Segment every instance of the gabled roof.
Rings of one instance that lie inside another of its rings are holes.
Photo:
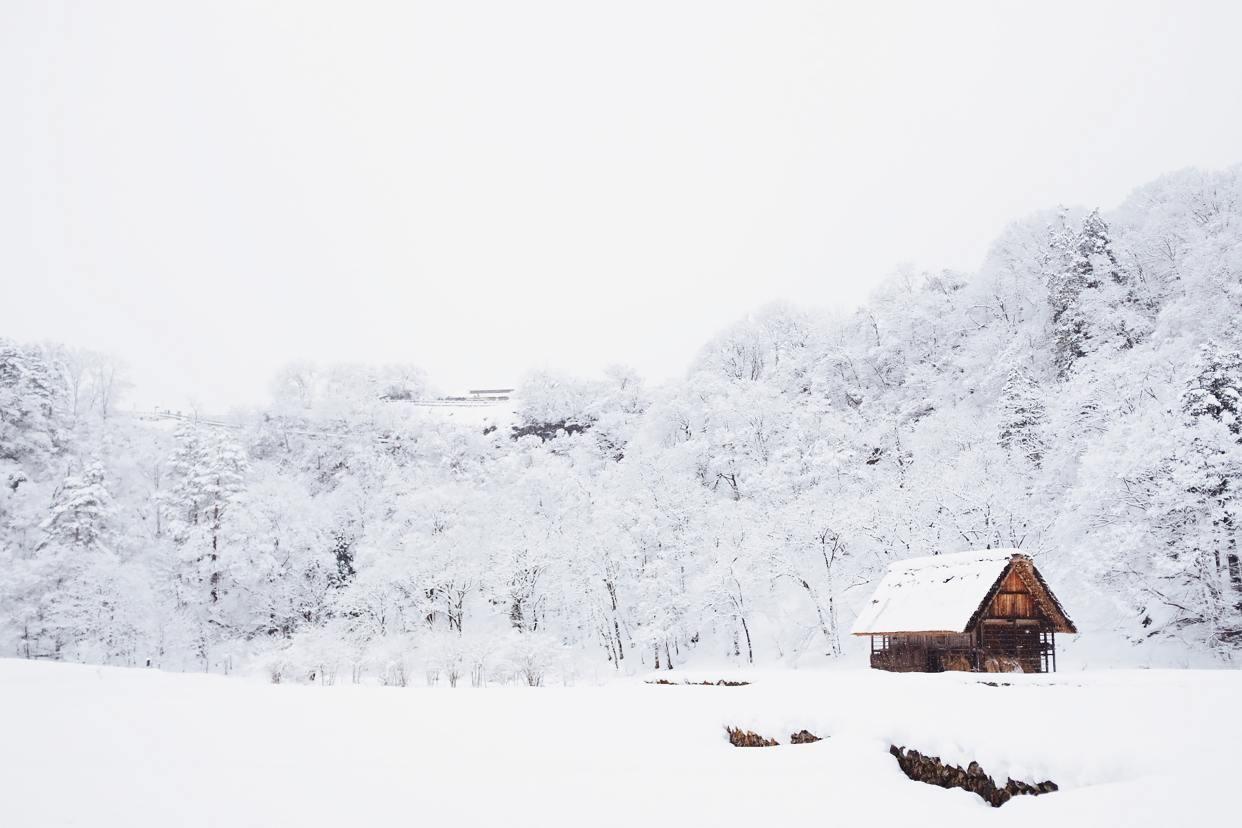
[[[964,633],[972,628],[993,597],[1011,566],[1016,566],[1038,605],[1059,632],[1075,632],[1074,627],[1028,557],[1013,548],[965,552],[910,559],[893,563],[875,591],[871,601],[861,612],[852,629],[854,635],[906,633]]]

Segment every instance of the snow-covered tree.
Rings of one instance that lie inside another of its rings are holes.
[[[112,498],[107,486],[106,474],[101,462],[93,461],[81,473],[68,475],[58,488],[48,514],[41,527],[45,533],[45,545],[52,544],[92,551],[108,548],[107,535],[114,517]]]
[[[1222,348],[1214,342],[1208,342],[1201,347],[1194,369],[1194,374],[1183,396],[1183,410],[1193,418],[1208,417],[1224,424],[1230,432],[1242,438],[1242,352]]]
[[[1043,432],[1046,416],[1043,399],[1039,389],[1027,373],[1020,368],[1014,367],[1010,371],[1002,390],[998,406],[999,428],[999,446],[1037,466],[1046,451]]]
[[[63,394],[52,367],[37,349],[20,346],[9,340],[0,338],[0,472],[4,472],[3,484],[14,490],[24,481],[30,471],[38,473],[46,467],[62,440],[61,425],[56,414]]]

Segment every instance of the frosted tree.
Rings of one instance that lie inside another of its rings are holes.
[[[1048,280],[1048,288],[1052,328],[1052,361],[1059,374],[1064,377],[1077,361],[1086,356],[1091,333],[1088,319],[1081,309],[1082,293],[1098,286],[1089,260],[1079,256],[1077,240],[1067,226],[1054,236],[1053,249],[1054,269]]]
[[[725,641],[730,643],[729,654],[740,659],[744,655],[748,663],[754,663],[754,642],[751,634],[754,567],[761,559],[749,548],[750,542],[744,524],[736,515],[722,515],[720,522],[725,530],[710,541],[708,553],[705,557],[704,574],[697,586],[703,608],[716,617],[723,627],[722,631]]]
[[[47,536],[43,545],[56,544],[61,546],[93,551],[107,548],[106,537],[113,519],[113,502],[106,483],[106,474],[102,464],[95,460],[79,474],[67,476],[57,490],[48,516],[41,527]]]
[[[230,619],[221,600],[228,586],[225,582],[226,567],[222,559],[225,552],[226,528],[233,510],[239,502],[249,465],[244,448],[226,432],[194,425],[178,430],[176,449],[169,461],[171,484],[160,496],[161,502],[170,512],[170,525],[178,556],[175,572],[178,604],[187,615],[196,656],[209,668],[212,645],[229,631]]]
[[[685,627],[691,610],[691,603],[684,579],[684,573],[673,560],[667,560],[662,556],[653,554],[644,562],[637,584],[638,598],[636,610],[638,621],[638,637],[647,647],[655,669],[674,669],[675,657],[680,658],[682,645],[688,645],[693,637]]]
[[[206,484],[204,488],[205,498],[203,512],[207,517],[213,541],[213,549],[217,547],[225,515],[237,500],[244,487],[246,474],[250,467],[243,446],[222,434],[219,439],[213,441],[208,452],[205,473]]]
[[[288,638],[302,626],[323,624],[329,616],[329,598],[336,567],[330,529],[331,516],[318,509],[304,485],[298,479],[271,473],[271,468],[261,468],[249,475],[246,497],[230,504],[227,556],[220,569],[226,572],[233,588],[220,599],[228,605],[224,617],[242,634]]]
[[[1207,343],[1200,348],[1192,379],[1182,397],[1183,410],[1193,418],[1207,417],[1222,423],[1234,434],[1242,437],[1242,352],[1222,348],[1215,343]]]
[[[1239,570],[1236,540],[1237,499],[1232,484],[1242,473],[1242,456],[1233,440],[1221,440],[1227,432],[1220,424],[1209,421],[1191,424],[1162,436],[1163,443],[1174,452],[1153,469],[1149,481],[1139,491],[1147,517],[1144,529],[1164,541],[1148,562],[1138,590],[1151,598],[1144,610],[1143,624],[1159,632],[1197,631],[1211,644],[1232,645],[1242,633],[1242,574]]]
[[[1104,281],[1122,282],[1125,278],[1118,265],[1117,258],[1112,248],[1111,230],[1097,209],[1092,211],[1082,220],[1081,229],[1076,239],[1074,268],[1084,279],[1084,286],[1097,287]]]
[[[108,419],[118,402],[131,385],[126,375],[124,364],[113,355],[99,354],[90,364],[92,403],[101,418]]]
[[[53,368],[37,350],[16,345],[13,341],[0,338],[0,473],[4,473],[3,483],[15,490],[27,477],[30,472],[39,473],[44,469],[61,442],[63,437],[56,413],[63,393]]]
[[[198,524],[202,507],[202,473],[205,467],[206,451],[204,430],[197,426],[185,425],[179,427],[175,435],[175,448],[167,463],[168,475],[164,487],[156,495],[157,505],[169,512],[168,523],[176,540],[183,542],[191,528]]]
[[[634,611],[633,597],[638,561],[635,539],[636,523],[642,518],[634,504],[623,497],[626,481],[623,475],[617,474],[604,481],[599,497],[593,505],[594,515],[583,543],[573,562],[575,590],[583,598],[581,606],[597,631],[600,644],[613,667],[619,671],[627,659],[627,650],[633,646]]]
[[[210,544],[210,551],[196,561],[201,568],[205,563],[206,570],[204,579],[209,586],[210,602],[215,603],[220,599],[221,579],[220,557],[226,518],[244,489],[245,477],[249,464],[242,446],[224,434],[217,434],[207,441],[201,456],[201,464],[194,469],[195,500],[198,504],[204,533]]]
[[[1222,582],[1219,591],[1232,594],[1232,598],[1222,598],[1236,613],[1242,613],[1242,561],[1239,556],[1237,514],[1242,502],[1242,452],[1238,448],[1242,443],[1242,423],[1239,419],[1239,409],[1242,399],[1242,353],[1209,343],[1201,347],[1192,378],[1182,396],[1183,410],[1192,421],[1206,420],[1220,424],[1220,429],[1199,429],[1192,440],[1186,457],[1180,459],[1190,467],[1191,477],[1187,491],[1198,500],[1201,508],[1207,513],[1213,569]],[[1214,599],[1218,591],[1213,584],[1208,584],[1209,593]],[[1228,634],[1242,636],[1242,625]]]
[[[837,656],[842,652],[839,618],[839,584],[854,562],[846,538],[858,531],[862,509],[843,508],[840,500],[833,497],[831,490],[825,486],[805,492],[787,504],[775,524],[770,545],[768,569],[774,577],[787,579],[803,592],[809,602],[827,654]]]
[[[1147,338],[1153,329],[1158,300],[1143,279],[1142,262],[1138,263],[1137,274],[1120,261],[1114,248],[1113,231],[1096,210],[1084,217],[1078,230],[1070,231],[1063,214],[1061,229],[1053,235],[1049,256],[1048,296],[1051,310],[1052,361],[1060,377],[1065,378],[1074,366],[1086,356],[1108,346],[1120,350],[1129,350]]]
[[[1034,466],[1038,466],[1046,450],[1043,434],[1046,417],[1045,407],[1039,388],[1023,369],[1015,367],[1010,370],[998,402],[999,434],[999,445],[1007,451],[1028,461]]]
[[[92,364],[96,356],[93,352],[82,349],[63,348],[58,351],[58,361],[67,392],[67,407],[70,415],[75,419],[89,408],[92,393],[91,382]]]
[[[230,507],[243,488],[249,462],[243,447],[224,433],[197,426],[187,426],[177,432],[177,446],[168,462],[170,483],[160,496],[160,500],[172,513],[170,521],[176,537],[184,542],[190,532],[203,527],[215,548],[219,547],[221,526]]]
[[[117,563],[111,543],[115,513],[105,471],[101,463],[93,462],[80,473],[67,475],[56,490],[48,515],[40,527],[45,536],[38,549],[44,566],[44,597],[26,635],[35,639],[49,639],[58,654],[67,644],[95,637],[88,632],[100,626],[111,611],[111,607],[122,596],[103,594],[96,588],[98,576],[114,569]]]
[[[1124,277],[1112,248],[1110,229],[1097,211],[1092,211],[1083,220],[1079,229],[1071,230],[1063,213],[1060,230],[1053,235],[1050,259],[1052,269],[1048,279],[1048,291],[1051,314],[1053,345],[1053,364],[1063,378],[1076,363],[1092,350],[1100,327],[1106,323],[1100,308],[1104,301],[1102,289],[1122,284]]]

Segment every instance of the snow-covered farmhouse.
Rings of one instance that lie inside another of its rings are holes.
[[[1050,672],[1056,669],[1055,633],[1076,633],[1075,627],[1029,557],[1013,549],[964,552],[911,559],[892,564],[852,629],[854,635],[871,637],[871,667],[878,669],[907,672],[938,672],[948,670],[1000,672]]]

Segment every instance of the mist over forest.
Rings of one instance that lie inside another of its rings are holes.
[[[1116,665],[1205,665],[1235,663],[1242,648],[1242,565],[1238,548],[1242,443],[1242,167],[1215,172],[1183,170],[1142,186],[1114,211],[1054,208],[1009,226],[977,273],[900,271],[857,312],[842,315],[782,305],[760,309],[708,341],[684,378],[656,385],[619,366],[597,381],[535,373],[519,382],[512,416],[489,422],[447,417],[411,403],[436,395],[416,366],[290,365],[273,379],[270,405],[220,420],[145,420],[126,408],[124,370],[111,358],[50,343],[0,342],[0,655],[217,672],[262,672],[281,682],[363,677],[401,685],[424,673],[478,684],[514,676],[534,684],[546,675],[632,673],[710,663],[800,665],[858,656],[849,628],[888,565],[902,558],[980,548],[1020,548],[1048,576],[1080,631],[1067,657]]]

